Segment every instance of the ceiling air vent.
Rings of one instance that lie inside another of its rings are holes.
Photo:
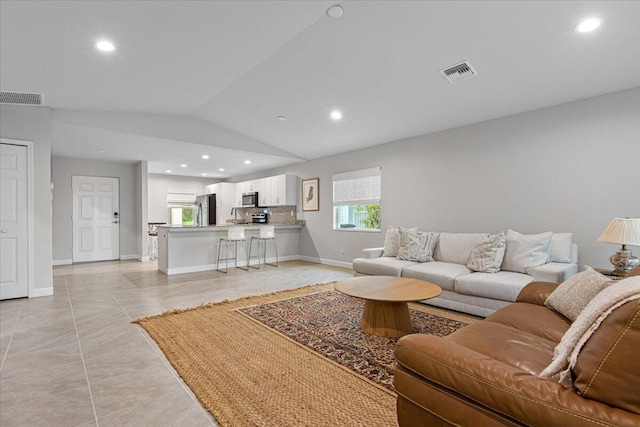
[[[0,103],[5,104],[32,105],[39,106],[44,105],[44,96],[41,94],[21,92],[0,91]]]
[[[463,79],[477,75],[478,73],[474,68],[467,60],[463,62],[438,71],[445,79],[451,83],[455,83]]]

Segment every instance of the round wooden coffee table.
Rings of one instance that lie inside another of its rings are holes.
[[[440,287],[432,283],[416,279],[400,277],[378,276],[359,276],[336,282],[335,289],[344,294],[365,300],[365,304],[360,325],[363,330],[369,334],[388,337],[399,337],[413,332],[407,302],[413,302],[428,299],[438,296],[442,291]]]

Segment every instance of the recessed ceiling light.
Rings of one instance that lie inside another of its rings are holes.
[[[223,172],[226,170],[223,168],[219,168],[219,172]]]
[[[596,30],[602,23],[602,19],[598,18],[591,18],[584,20],[574,27],[574,31],[582,33],[590,32]]]
[[[202,159],[206,159],[205,160],[210,158],[209,155],[205,154],[201,156]]]
[[[206,173],[201,173],[202,176],[206,176],[208,174]]]
[[[164,172],[168,173],[172,173],[172,170],[167,170]]]
[[[333,110],[330,115],[333,120],[340,120],[342,117],[342,113],[339,111],[337,110]]]
[[[282,115],[278,116],[277,115],[277,119],[281,121],[285,121],[288,119],[284,116],[280,116]]]
[[[187,166],[187,164],[180,164],[181,169],[182,168],[186,168]]]
[[[96,152],[100,153],[104,153],[107,151],[103,150],[99,150]]]
[[[116,49],[115,45],[111,42],[107,40],[99,40],[95,45],[96,48],[101,51],[108,52],[114,51]]]
[[[244,164],[251,164],[251,160],[246,160],[245,159]]]
[[[333,18],[338,18],[342,16],[344,11],[343,12],[343,8],[339,5],[332,5],[326,10],[327,15]]]

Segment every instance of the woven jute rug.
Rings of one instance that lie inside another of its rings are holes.
[[[135,320],[158,344],[172,365],[201,402],[212,414],[221,426],[235,427],[250,426],[397,426],[395,400],[389,375],[394,365],[392,354],[395,339],[373,337],[359,332],[351,325],[358,324],[361,312],[360,301],[333,292],[333,284],[321,284],[298,289],[168,312],[155,316]],[[419,331],[443,335],[477,319],[418,304],[410,304],[412,319]],[[419,330],[437,317],[444,320],[432,331]]]

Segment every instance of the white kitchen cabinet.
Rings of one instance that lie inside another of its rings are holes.
[[[234,206],[241,207],[242,205],[242,194],[248,192],[249,185],[248,182],[240,182],[235,184],[235,189]]]
[[[217,225],[225,225],[227,220],[233,218],[233,216],[230,212],[232,207],[236,206],[235,201],[235,184],[233,183],[222,182],[209,185],[206,188],[208,194],[216,194],[216,221]]]
[[[214,194],[216,192],[215,189],[215,185],[217,184],[210,184],[205,186],[205,190],[204,194],[206,195],[210,194]]]
[[[284,174],[270,177],[269,185],[270,187],[270,206],[297,205],[299,189],[299,179],[297,176]]]
[[[300,191],[300,180],[297,176],[284,174],[273,176],[255,180],[236,183],[234,193],[234,206],[242,206],[242,194],[250,192],[258,192],[259,202],[259,206],[264,207],[274,206],[297,205],[298,201],[298,194]]]

